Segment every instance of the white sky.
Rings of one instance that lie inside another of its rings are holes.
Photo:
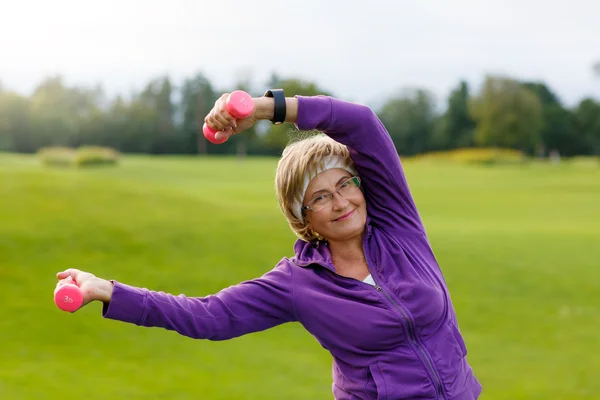
[[[212,0],[102,0],[0,0],[0,82],[7,88],[27,94],[48,74],[62,74],[69,84],[102,85],[109,94],[128,93],[133,89],[139,89],[152,78],[167,73],[177,83],[201,70],[220,88],[232,85],[240,71],[249,71],[260,91],[272,70],[285,77],[298,77],[313,80],[339,98],[376,105],[383,97],[403,87],[427,87],[443,102],[459,79],[466,79],[476,90],[486,73],[504,74],[520,79],[542,79],[570,106],[585,96],[600,97],[600,79],[593,77],[592,64],[600,58],[600,0],[545,1],[541,0],[296,0]]]

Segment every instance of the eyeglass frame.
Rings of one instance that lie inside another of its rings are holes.
[[[361,189],[361,178],[356,175],[349,178],[343,182],[339,184],[336,190],[332,192],[328,191],[314,198],[309,201],[307,205],[303,205],[301,208],[302,213],[304,213],[308,210],[315,212],[325,209],[333,200],[335,192],[345,199],[347,198],[340,193],[339,194],[339,190],[341,190],[341,186],[350,181],[355,181],[356,188]],[[325,195],[330,196],[331,200],[324,207],[317,210],[315,210],[309,205],[321,196]]]

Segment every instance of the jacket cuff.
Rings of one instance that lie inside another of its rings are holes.
[[[315,96],[303,96],[297,95],[296,97],[298,101],[298,111],[297,120],[295,124],[296,128],[300,130],[312,130],[314,129],[322,131],[326,130],[328,127],[332,118],[332,99],[328,96],[321,95]]]
[[[139,324],[144,316],[146,305],[147,289],[134,287],[112,280],[109,282],[113,283],[113,291],[110,302],[103,304],[102,315],[104,318],[127,322],[135,324]]]

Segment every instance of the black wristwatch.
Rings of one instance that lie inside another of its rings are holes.
[[[287,114],[285,97],[283,89],[270,89],[265,92],[264,97],[270,97],[274,98],[275,103],[274,110],[274,116],[271,122],[275,124],[280,124],[284,122]]]

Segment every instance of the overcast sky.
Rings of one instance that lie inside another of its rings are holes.
[[[430,88],[442,103],[459,79],[466,79],[476,90],[487,73],[508,75],[520,79],[542,79],[570,106],[585,96],[600,98],[600,79],[594,78],[591,65],[600,58],[600,0],[370,0],[366,1],[344,0],[212,0],[102,0],[0,0],[0,82],[8,88],[28,95],[44,76],[62,74],[68,83],[90,85],[101,83],[109,94],[124,93],[141,88],[148,80],[161,74],[168,74],[177,83],[201,70],[219,87],[231,85],[239,73],[250,74],[261,90],[271,72],[313,80],[340,98],[374,105],[382,98],[405,86]]]

